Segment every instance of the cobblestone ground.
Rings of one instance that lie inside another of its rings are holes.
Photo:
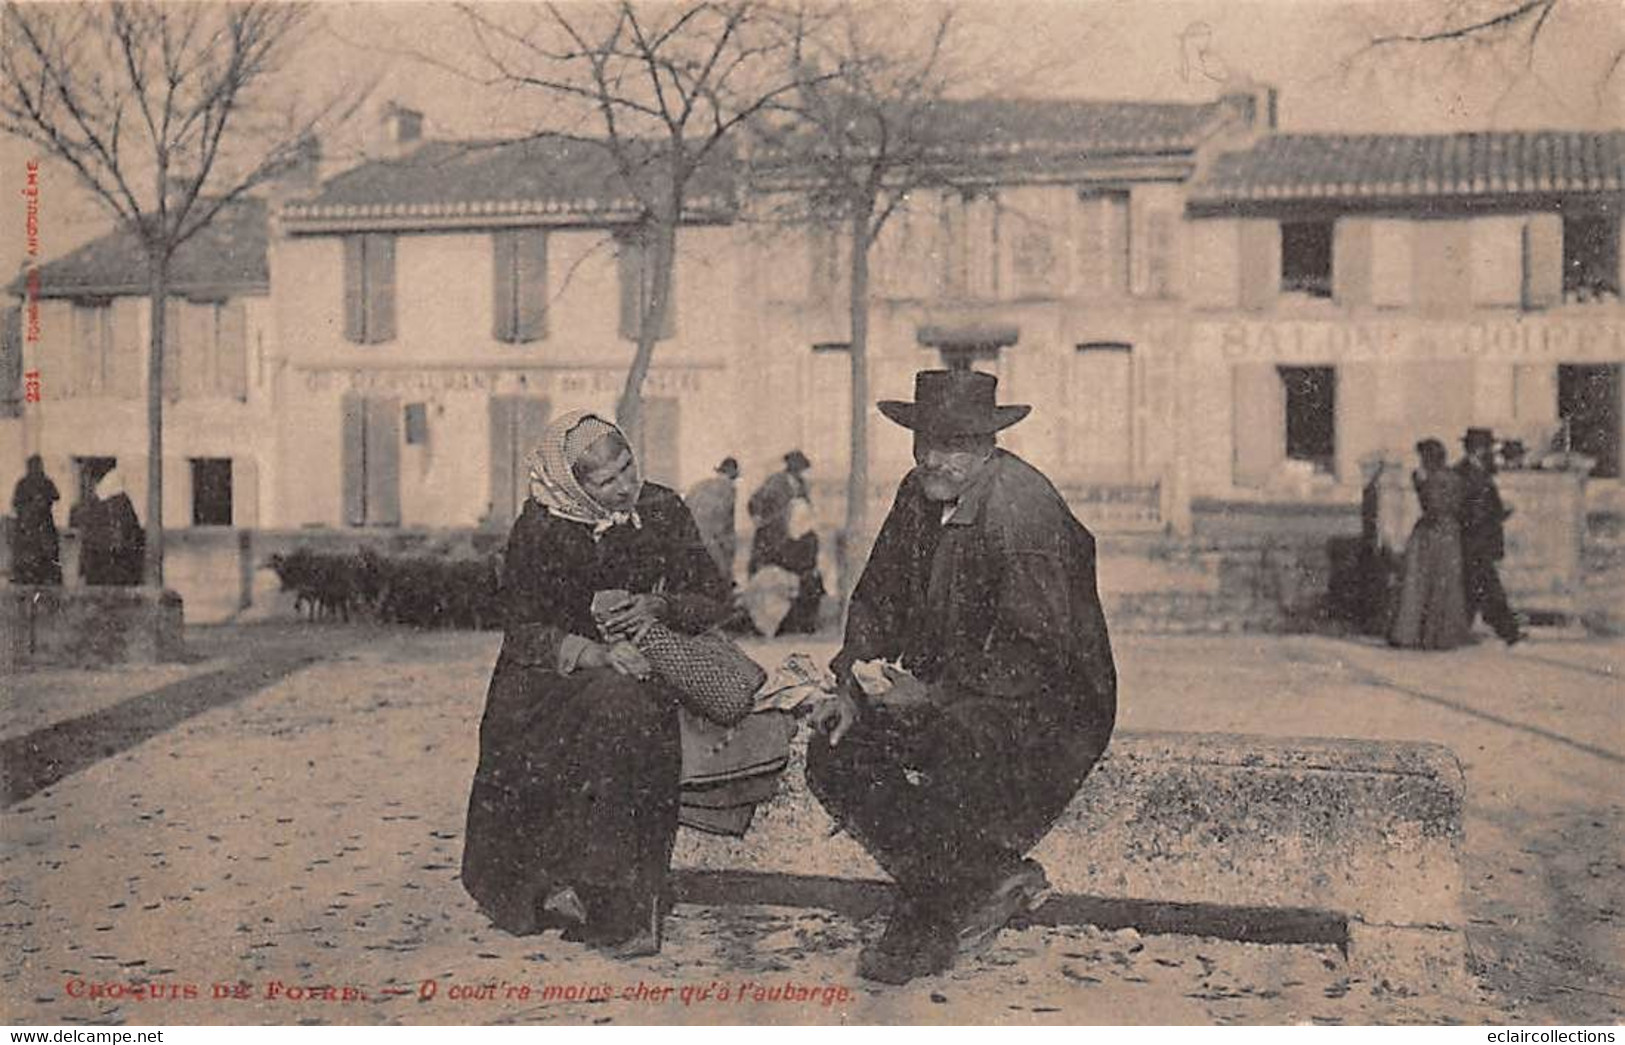
[[[553,936],[517,939],[488,928],[456,883],[464,803],[475,760],[475,730],[497,637],[355,629],[320,661],[245,698],[220,704],[12,805],[0,820],[0,1021],[32,1024],[337,1023],[1087,1022],[1124,1023],[1618,1022],[1622,1014],[1619,779],[1618,646],[1538,641],[1511,653],[1483,646],[1433,661],[1325,639],[1130,640],[1121,644],[1125,726],[1443,739],[1459,751],[1470,775],[1469,867],[1474,945],[1489,989],[1471,997],[1406,997],[1351,977],[1334,947],[1262,945],[1070,927],[1007,931],[993,950],[946,975],[891,989],[863,983],[852,972],[859,944],[880,926],[813,909],[678,906],[659,957],[619,965]],[[204,643],[221,662],[243,652],[245,633]],[[71,673],[40,676],[44,692],[72,690]],[[7,704],[35,704],[12,684]],[[129,677],[131,697],[152,680]],[[103,681],[98,703],[119,688]],[[770,660],[792,647],[759,649]]]

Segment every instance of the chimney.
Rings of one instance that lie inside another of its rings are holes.
[[[384,107],[380,116],[382,145],[381,152],[388,157],[398,157],[412,150],[422,139],[424,115],[420,112],[391,100]]]
[[[289,200],[314,195],[320,187],[321,177],[322,145],[319,138],[313,133],[307,133],[295,144],[293,156],[271,184],[270,195],[274,203],[278,205]]]
[[[1246,129],[1263,132],[1277,130],[1278,106],[1278,92],[1276,88],[1268,85],[1245,81],[1223,93],[1219,100]]]

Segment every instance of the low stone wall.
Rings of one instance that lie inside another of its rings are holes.
[[[1461,985],[1465,972],[1460,854],[1464,777],[1454,754],[1438,745],[1121,731],[1077,798],[1034,853],[1062,895],[1141,901],[1143,905],[1190,905],[1209,911],[1208,925],[1186,919],[1186,930],[1224,936],[1235,923],[1222,912],[1246,909],[1254,921],[1322,912],[1334,919],[1350,960],[1373,978],[1424,990]],[[760,808],[747,838],[736,840],[683,831],[673,865],[689,871],[758,873],[874,881],[886,877],[862,849],[845,834],[829,837],[832,823],[804,785],[804,749],[799,748],[776,799]]]
[[[182,600],[175,592],[136,587],[35,587],[6,585],[0,605],[0,672],[47,665],[84,668],[131,662],[149,663],[179,659],[184,652],[182,636]]]
[[[1108,617],[1118,632],[1292,632],[1316,630],[1328,621],[1334,562],[1331,542],[1320,539],[1275,540],[1256,538],[1150,538],[1138,540],[1108,537],[1098,543],[1099,586]]]

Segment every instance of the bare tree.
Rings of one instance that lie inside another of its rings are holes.
[[[617,405],[617,420],[641,446],[642,390],[671,300],[677,233],[698,174],[727,170],[737,128],[795,91],[800,83],[786,56],[790,39],[779,11],[756,0],[691,0],[679,4],[618,2],[612,5],[466,5],[462,8],[488,82],[538,94],[553,103],[553,118],[531,138],[561,137],[604,148],[641,214],[631,237],[640,257],[641,282],[636,352]]]
[[[163,585],[163,410],[165,317],[170,265],[177,249],[216,219],[228,207],[301,160],[320,122],[347,116],[361,100],[355,92],[340,92],[324,104],[306,108],[275,88],[285,62],[305,36],[310,9],[293,3],[229,3],[5,4],[0,42],[0,129],[34,143],[65,163],[120,225],[137,236],[146,255],[151,318],[147,380],[148,462],[146,584]]]
[[[768,176],[785,175],[797,189],[790,212],[778,217],[811,226],[825,224],[841,230],[849,258],[847,293],[849,320],[850,412],[850,462],[847,482],[844,561],[838,563],[842,605],[851,592],[853,564],[863,553],[859,543],[868,532],[869,468],[868,425],[870,406],[868,351],[871,253],[889,220],[920,189],[945,183],[944,165],[930,162],[937,143],[933,115],[949,85],[949,46],[955,30],[955,8],[916,9],[908,14],[872,5],[804,8],[795,41],[795,58],[803,73],[794,102],[792,120],[763,128],[770,158],[759,166]]]
[[[1381,14],[1374,10],[1363,17],[1366,41],[1343,63],[1345,72],[1354,65],[1385,55],[1442,55],[1464,63],[1489,58],[1497,60],[1507,80],[1505,96],[1531,79],[1542,86],[1537,66],[1542,60],[1569,65],[1580,59],[1594,77],[1591,87],[1598,110],[1613,107],[1606,115],[1619,116],[1619,98],[1610,94],[1618,86],[1625,63],[1625,37],[1617,6],[1601,0],[1431,0]],[[1564,49],[1568,40],[1587,39],[1589,54],[1579,55]]]

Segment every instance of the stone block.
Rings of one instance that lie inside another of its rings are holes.
[[[181,598],[171,591],[140,587],[34,587],[7,585],[0,609],[0,669],[13,671],[33,666],[96,667],[114,663],[150,663],[180,659],[183,654],[183,607]]]
[[[1461,848],[1464,777],[1452,752],[1433,744],[1122,731],[1073,802],[1034,852],[1062,896],[1117,899],[1138,910],[1177,908],[1212,912],[1210,935],[1226,933],[1224,911],[1278,912],[1290,920],[1318,911],[1347,929],[1342,940],[1352,960],[1412,989],[1425,989],[1427,980],[1459,979],[1464,969]],[[886,877],[852,838],[830,834],[832,824],[802,779],[805,743],[799,741],[777,797],[760,808],[745,839],[727,839],[685,831],[680,834],[673,865],[685,870],[877,881]]]

